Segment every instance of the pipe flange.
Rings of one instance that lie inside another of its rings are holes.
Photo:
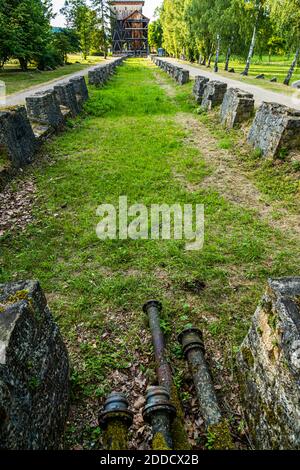
[[[133,412],[128,409],[129,404],[126,398],[123,394],[116,392],[112,392],[107,398],[104,404],[103,411],[99,415],[99,425],[105,428],[109,420],[117,419],[123,421],[126,426],[130,427],[133,421]]]
[[[129,428],[132,425],[133,421],[133,412],[129,410],[127,411],[123,411],[119,412],[117,411],[101,412],[99,415],[98,419],[100,427],[104,429],[106,428],[110,420],[111,421],[118,420],[120,421]]]
[[[144,313],[148,313],[147,312],[150,307],[154,307],[158,309],[159,313],[162,309],[162,305],[160,301],[154,300],[149,300],[143,305],[143,309]]]
[[[159,412],[162,413],[167,414],[169,415],[169,419],[172,420],[176,417],[176,408],[168,402],[163,403],[162,401],[160,404],[154,405],[146,405],[143,411],[143,417],[145,422],[150,423],[151,421],[152,416]]]
[[[205,349],[202,331],[196,328],[187,328],[181,332],[178,336],[178,340],[182,347],[184,355],[186,356],[189,351],[194,349],[200,349],[204,355],[205,353]]]
[[[169,415],[169,418],[172,419],[176,416],[176,408],[171,404],[169,394],[167,390],[164,386],[152,386],[147,389],[146,404],[143,411],[143,416],[146,422],[150,422],[153,415],[158,412],[161,412]]]

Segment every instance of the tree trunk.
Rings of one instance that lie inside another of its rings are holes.
[[[104,59],[108,58],[107,57],[107,41],[105,27],[105,18],[104,5],[102,5],[101,17],[102,21],[102,30],[103,34],[104,50]]]
[[[262,7],[262,3],[260,2],[258,9],[257,16],[255,22],[252,38],[249,51],[247,60],[245,68],[241,75],[247,76],[249,72],[252,57],[253,57],[256,40],[258,26],[259,22],[260,14]]]
[[[212,45],[211,49],[208,59],[207,67],[210,68],[211,64],[211,62],[213,54],[213,47]]]
[[[229,46],[227,52],[226,57],[225,66],[224,70],[227,71],[229,70],[229,63],[231,55],[231,46]]]
[[[218,66],[219,61],[220,47],[220,36],[218,33],[217,38],[217,43],[216,54],[214,66],[214,72],[217,73],[219,69]]]
[[[254,27],[251,43],[250,47],[246,64],[244,71],[241,74],[241,75],[248,76],[249,71],[252,57],[253,57],[254,50],[255,46],[257,30],[257,22]]]
[[[20,66],[22,71],[27,71],[28,69],[28,63],[27,59],[21,58],[19,58],[19,60]]]
[[[300,48],[298,48],[296,52],[295,56],[289,70],[287,75],[284,81],[284,84],[288,86],[289,85],[293,74],[299,58],[300,52]]]

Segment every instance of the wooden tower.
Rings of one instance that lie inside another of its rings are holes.
[[[112,46],[114,55],[127,54],[137,56],[146,56],[148,53],[148,25],[150,20],[142,14],[144,4],[144,0],[116,0],[111,2],[112,18]]]

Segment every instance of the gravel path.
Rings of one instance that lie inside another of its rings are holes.
[[[212,80],[217,80],[225,82],[230,87],[239,88],[243,90],[254,94],[256,105],[260,105],[263,101],[279,103],[293,108],[300,109],[300,92],[295,90],[295,94],[290,96],[276,92],[271,91],[260,87],[259,86],[246,83],[233,79],[225,77],[217,73],[212,72],[204,70],[189,64],[183,63],[175,59],[169,58],[164,60],[171,63],[179,65],[190,72],[190,75],[192,78],[198,75],[201,75],[207,77]]]
[[[114,59],[108,59],[104,62],[106,63],[102,62],[93,66],[88,67],[77,72],[72,73],[61,77],[57,79],[40,84],[26,89],[20,92],[9,95],[7,95],[5,99],[1,100],[1,106],[4,107],[14,106],[24,104],[26,97],[30,96],[38,92],[44,91],[48,89],[51,89],[58,84],[66,81],[72,78],[84,75],[87,75],[89,71],[94,69],[100,65],[104,65],[104,64],[109,62]]]

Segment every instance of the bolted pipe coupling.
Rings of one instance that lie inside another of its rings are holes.
[[[205,353],[205,349],[202,331],[196,328],[185,328],[178,336],[178,340],[182,346],[182,351],[183,349],[184,356],[187,356],[188,352],[192,350],[201,350],[204,355]]]
[[[152,386],[148,387],[146,397],[146,404],[143,411],[143,416],[146,422],[151,421],[151,416],[157,412],[165,413],[169,415],[170,419],[174,418],[176,414],[176,409],[171,403],[169,394],[166,388],[162,386]]]
[[[171,403],[169,394],[166,388],[162,386],[152,386],[147,389],[146,400],[146,404],[143,411],[143,415],[145,422],[151,423],[153,437],[152,444],[153,450],[169,450],[173,448],[173,442],[171,434],[171,424],[176,415],[176,408]]]
[[[162,303],[156,300],[149,300],[143,305],[143,309],[144,313],[148,313],[148,310],[152,307],[156,308],[159,311],[157,312],[161,312],[162,308]]]
[[[111,420],[118,420],[122,422],[129,428],[133,421],[133,412],[129,410],[129,404],[126,398],[122,393],[116,392],[112,392],[107,398],[104,404],[103,411],[99,415],[99,423],[103,428],[107,427],[108,421]]]

